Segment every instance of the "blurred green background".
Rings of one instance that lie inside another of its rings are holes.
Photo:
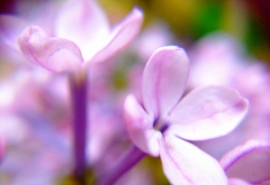
[[[154,20],[158,20],[165,21],[176,37],[186,42],[187,47],[192,44],[197,40],[210,33],[216,31],[223,31],[231,34],[241,42],[244,44],[249,55],[254,55],[259,59],[264,61],[270,64],[270,1],[268,0],[185,0],[121,0],[100,0],[101,3],[109,15],[115,19],[123,17],[135,6],[139,7],[144,11],[145,17],[145,21],[144,26],[146,26]]]
[[[154,20],[162,21],[166,22],[176,37],[186,42],[186,47],[207,34],[216,31],[224,31],[231,34],[242,42],[249,54],[254,55],[258,58],[270,64],[270,0],[98,0],[105,9],[112,23],[115,23],[125,16],[134,6],[138,6],[144,11],[145,17],[144,27],[146,26]],[[0,0],[0,13],[11,13],[15,14],[19,12],[17,4],[23,4],[29,6],[29,9],[33,9],[36,3],[40,3],[58,1],[65,1],[63,0]]]

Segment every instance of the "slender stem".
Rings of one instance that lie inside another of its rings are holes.
[[[105,174],[99,177],[99,180],[98,185],[111,185],[114,183],[122,176],[127,172],[134,166],[144,158],[147,155],[135,146],[134,145],[129,148],[129,149],[119,160],[116,164],[111,167]]]
[[[86,144],[87,120],[87,96],[86,73],[83,71],[81,71],[75,74],[71,74],[69,79],[70,81],[70,87],[72,103],[73,114],[74,140],[74,162],[75,160],[74,174],[77,179],[83,183],[83,175],[85,174],[86,168],[86,154],[85,150]]]

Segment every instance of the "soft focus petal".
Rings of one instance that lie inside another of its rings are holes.
[[[105,60],[121,49],[125,46],[137,35],[141,28],[143,21],[143,16],[142,11],[137,8],[134,8],[132,12],[115,28],[111,34],[110,38],[108,38],[108,43],[106,43],[103,49],[97,53],[91,61],[96,62],[104,61]]]
[[[212,33],[199,41],[191,51],[189,54],[191,62],[191,69],[189,81],[189,85],[194,88],[195,87],[207,85],[229,85],[232,78],[238,72],[241,67],[243,60],[243,53],[242,48],[235,38],[227,34],[218,32],[219,33]]]
[[[171,126],[169,129],[173,132],[178,136],[188,140],[201,140],[213,138],[225,135],[231,131],[237,126],[247,113],[248,105],[248,101],[238,94],[235,90],[223,87],[215,86],[209,86],[205,87],[198,88],[192,91],[186,96],[180,102],[173,111],[170,118]]]
[[[161,133],[153,129],[153,117],[150,116],[146,114],[146,113],[139,104],[136,99],[133,95],[128,95],[125,101],[124,108],[125,115],[126,119],[126,127],[131,139],[137,147],[138,147],[143,151],[153,156],[158,156],[159,154],[159,141],[162,137]]]
[[[97,4],[95,0],[73,0],[69,2],[60,10],[55,24],[56,28],[56,36],[70,40],[74,42],[78,45],[82,52],[83,57],[86,61],[93,57],[94,54],[102,47],[109,37],[109,25],[106,17],[101,7]]]
[[[148,113],[152,113],[156,116],[161,116],[166,117],[173,108],[177,103],[181,97],[185,89],[187,82],[189,70],[189,61],[187,56],[184,50],[176,46],[169,46],[160,48],[154,52],[147,63],[143,73],[142,92],[143,99],[145,107]]]
[[[270,141],[251,140],[244,144],[238,147],[224,155],[220,162],[229,178],[231,177],[240,178],[253,184],[256,184],[270,179]]]
[[[172,135],[170,136],[165,136],[165,140],[161,140],[160,152],[163,168],[164,173],[169,180],[171,184],[178,185],[199,185],[203,184],[208,185],[227,185],[227,178],[224,172],[219,164],[216,160],[193,145]]]
[[[229,184],[227,185],[252,185],[250,184],[249,183],[244,181],[240,179],[235,178],[231,178],[230,180],[229,178]]]
[[[81,54],[80,49],[72,42],[64,39],[52,37],[47,36],[39,27],[34,26],[30,26],[25,29],[19,38],[19,44],[22,52],[27,59],[34,63],[38,64],[48,70],[54,72],[59,72],[70,71],[78,69],[82,64],[83,60]]]

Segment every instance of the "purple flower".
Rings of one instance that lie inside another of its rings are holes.
[[[198,88],[190,92],[183,97],[187,85],[189,70],[189,60],[184,50],[175,46],[168,46],[156,50],[149,60],[144,70],[142,82],[142,95],[143,99],[142,106],[133,95],[129,95],[126,99],[124,109],[127,120],[127,129],[130,136],[135,145],[145,152],[153,156],[160,156],[162,161],[164,173],[172,184],[201,184],[202,181],[205,184],[227,184],[227,179],[222,169],[217,161],[187,141],[192,141],[209,139],[225,135],[234,129],[244,117],[247,111],[248,106],[248,102],[234,90],[218,86],[210,86]]]
[[[259,185],[264,184],[268,184],[270,179],[270,142],[261,140],[250,140],[242,145],[235,148],[224,155],[220,161],[221,164],[227,175],[229,179],[230,185],[242,185],[254,184]]]
[[[269,69],[265,64],[255,58],[251,59],[243,52],[243,48],[240,43],[236,39],[229,35],[224,33],[215,33],[209,35],[202,39],[194,46],[190,52],[191,68],[188,87],[192,88],[205,85],[219,85],[228,86],[237,89],[237,91],[249,101],[249,111],[245,119],[234,131],[223,137],[203,141],[195,142],[198,147],[218,159],[228,151],[245,142],[251,139],[269,139],[270,133],[269,125],[270,126],[269,118],[270,102],[269,96],[270,90],[270,80]]]
[[[119,50],[129,43],[137,34],[140,30],[143,19],[142,12],[136,8],[119,24],[114,29],[110,29],[107,19],[103,11],[94,0],[73,0],[66,3],[58,12],[55,19],[51,21],[53,33],[49,35],[43,31],[47,29],[32,25],[25,28],[19,37],[18,41],[20,49],[25,57],[30,61],[39,65],[50,71],[57,72],[74,71],[90,62],[96,62],[103,61],[115,54]],[[0,21],[5,23],[8,21],[13,21],[15,25],[19,20],[8,17],[2,17]],[[19,28],[9,24],[9,28],[4,28],[7,30],[13,30],[14,33],[18,33]]]

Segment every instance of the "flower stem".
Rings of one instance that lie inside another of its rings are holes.
[[[83,184],[84,179],[84,175],[86,171],[86,154],[85,150],[86,144],[87,120],[87,86],[86,84],[87,80],[87,76],[85,72],[81,71],[75,74],[71,74],[69,79],[70,81],[70,89],[71,93],[73,117],[74,143],[74,172],[75,178],[77,178]]]
[[[114,164],[107,172],[99,177],[98,185],[110,185],[114,183],[122,176],[127,172],[140,161],[147,155],[135,146],[134,145],[129,148],[129,149],[119,160],[119,161]]]

